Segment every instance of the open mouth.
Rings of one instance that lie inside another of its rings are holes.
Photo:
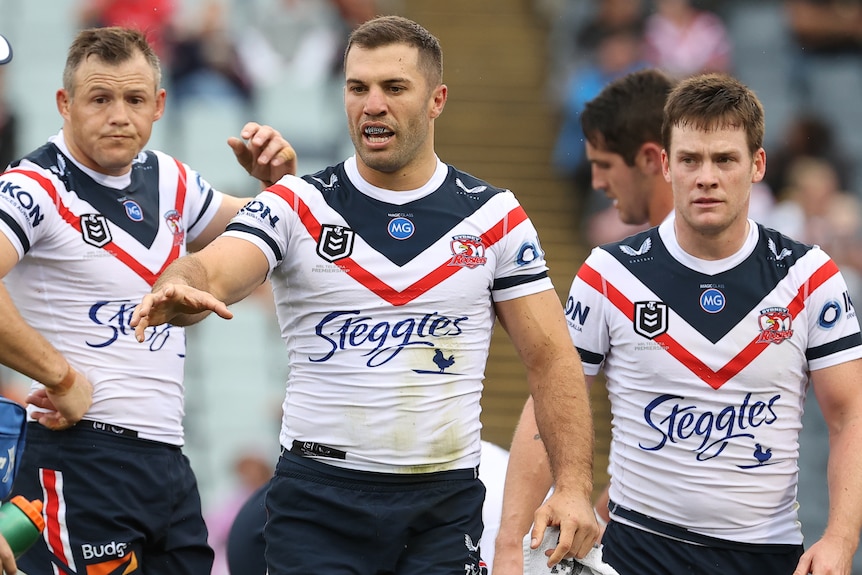
[[[363,133],[366,139],[372,144],[384,143],[394,136],[394,132],[391,131],[384,127],[378,126],[369,126],[364,128]]]

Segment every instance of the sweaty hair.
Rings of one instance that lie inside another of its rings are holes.
[[[661,145],[663,113],[666,100],[674,85],[672,78],[657,69],[646,69],[628,74],[610,83],[593,99],[586,104],[580,116],[582,130],[589,143],[596,148],[620,155],[628,166],[633,166],[638,151],[644,143],[651,142]]]
[[[406,44],[419,50],[419,65],[428,79],[430,87],[434,87],[442,83],[442,50],[438,39],[427,30],[416,22],[400,16],[380,16],[367,21],[355,29],[349,37],[344,56],[345,64],[348,53],[353,46],[370,49],[388,46],[394,44]]]
[[[670,94],[665,107],[662,131],[662,142],[665,150],[670,151],[672,128],[691,126],[698,130],[709,131],[727,128],[742,128],[745,132],[749,151],[753,155],[762,147],[765,128],[765,116],[763,106],[752,90],[730,75],[721,73],[713,73],[694,76],[682,81]]]
[[[63,75],[63,87],[70,95],[74,95],[75,83],[75,73],[81,64],[92,56],[107,64],[116,65],[127,61],[135,56],[139,52],[143,54],[146,60],[153,70],[156,90],[161,85],[161,73],[159,59],[142,32],[131,29],[119,27],[86,28],[78,33],[69,49]]]

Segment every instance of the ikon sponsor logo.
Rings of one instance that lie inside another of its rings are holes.
[[[13,200],[22,212],[27,214],[29,220],[32,227],[38,226],[44,219],[41,208],[35,201],[32,195],[18,186],[9,182],[0,182],[0,197],[7,197]]]

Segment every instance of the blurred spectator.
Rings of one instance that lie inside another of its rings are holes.
[[[237,480],[237,486],[235,492],[227,497],[214,511],[206,514],[206,521],[208,532],[208,542],[215,552],[215,559],[211,575],[228,575],[227,552],[227,544],[231,526],[240,510],[252,494],[269,482],[273,474],[273,468],[268,459],[250,450],[237,457],[234,463],[233,471]]]
[[[784,0],[790,29],[800,47],[808,54],[829,54],[862,53],[862,1],[856,0]]]
[[[80,9],[78,17],[80,26],[84,28],[91,27],[120,26],[129,27],[145,32],[150,43],[162,60],[169,54],[170,30],[179,0],[84,0]]]
[[[285,74],[306,86],[319,84],[340,74],[344,46],[343,41],[348,35],[348,30],[376,14],[376,3],[372,0],[250,0],[237,16],[242,19],[244,33],[239,47],[254,79],[261,84],[277,83],[280,76]]]
[[[787,185],[779,192],[779,200],[766,224],[785,234],[810,244],[819,245],[830,254],[843,273],[853,301],[862,301],[862,225],[862,209],[859,198],[843,190],[835,166],[826,159],[802,156],[795,159],[787,170]]]
[[[647,18],[644,36],[647,60],[653,65],[678,78],[704,72],[729,72],[731,61],[731,44],[726,26],[719,16],[712,12],[695,7],[690,0],[655,0],[656,12]]]
[[[590,191],[590,169],[585,159],[583,134],[580,125],[580,114],[585,104],[599,93],[603,87],[613,80],[647,65],[640,59],[641,47],[640,27],[635,24],[609,30],[600,40],[590,63],[573,73],[568,83],[562,108],[561,124],[553,152],[553,163],[558,173],[571,180],[575,194],[580,199]]]
[[[561,104],[568,89],[570,78],[582,68],[592,64],[599,46],[606,36],[615,31],[625,29],[637,30],[637,34],[641,37],[647,8],[644,0],[587,0],[579,2],[564,1],[556,13],[549,14],[551,30],[549,32],[549,66],[548,81],[553,102]]]
[[[805,113],[794,118],[788,126],[777,150],[768,150],[768,167],[764,181],[776,196],[787,187],[787,172],[796,159],[802,157],[822,158],[829,161],[835,169],[841,189],[849,189],[851,184],[850,173],[850,164],[839,151],[835,143],[832,129],[821,117]]]
[[[814,111],[825,119],[835,132],[837,144],[846,150],[847,158],[862,158],[862,108],[859,104],[859,96],[862,92],[862,0],[784,0],[785,12],[791,35],[796,44],[792,70],[794,83],[789,93],[799,99],[802,111]],[[858,194],[862,193],[862,172],[856,163],[853,167],[851,190]]]
[[[180,107],[189,100],[216,99],[235,102],[250,109],[253,98],[253,85],[227,24],[224,4],[219,0],[208,0],[200,6],[199,17],[184,19],[185,26],[177,26],[169,60],[169,74],[173,97]]]
[[[595,53],[603,39],[609,34],[617,30],[632,29],[642,31],[646,12],[643,0],[592,0],[596,7],[595,15],[581,24],[580,28],[575,32],[576,46],[578,54],[590,54]],[[576,59],[579,55],[573,55]]]

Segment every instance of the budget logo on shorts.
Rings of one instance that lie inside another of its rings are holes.
[[[85,214],[80,217],[80,223],[82,236],[85,242],[96,247],[100,248],[111,242],[112,239],[106,218],[100,214]]]
[[[654,301],[634,303],[634,314],[633,325],[635,332],[649,339],[653,339],[667,332],[668,326],[668,306],[662,302]]]
[[[349,228],[343,226],[324,224],[322,226],[320,236],[317,245],[317,254],[326,261],[331,262],[350,256],[352,253],[355,236],[355,232]]]

